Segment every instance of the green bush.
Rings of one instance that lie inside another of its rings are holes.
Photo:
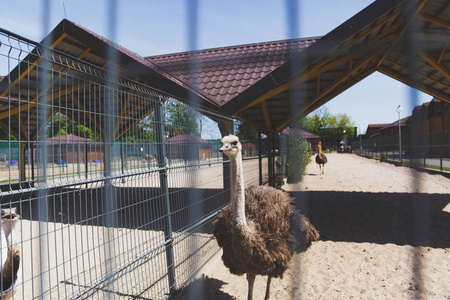
[[[306,139],[299,138],[292,134],[290,134],[289,139],[289,150],[287,162],[287,183],[296,183],[301,181],[306,172],[306,167],[311,161],[311,152],[309,144]]]
[[[386,152],[382,151],[380,155],[380,161],[384,162],[387,161],[387,157]]]

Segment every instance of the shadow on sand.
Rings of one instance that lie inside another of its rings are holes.
[[[292,192],[291,196],[295,197],[297,206],[311,221],[320,232],[322,240],[329,240],[339,242],[356,242],[361,243],[366,242],[380,244],[392,243],[399,245],[425,246],[437,248],[450,248],[450,236],[447,231],[450,226],[450,213],[442,210],[450,203],[449,194],[386,193],[334,192],[311,191],[313,192]]]
[[[193,281],[184,288],[177,291],[174,295],[169,298],[172,300],[202,299],[226,300],[235,299],[230,295],[220,290],[223,285],[228,284],[223,281],[205,276],[205,277],[197,279]]]
[[[114,187],[110,193],[115,193],[115,202],[109,201],[114,198],[108,194],[104,187],[90,188],[77,189],[63,188],[48,190],[46,198],[48,215],[43,217],[50,222],[96,226],[109,226],[121,228],[164,231],[167,226],[167,217],[168,213],[167,200],[159,188]],[[209,215],[222,207],[226,203],[223,189],[170,188],[168,193],[172,230],[176,231],[183,230],[204,217]],[[3,197],[2,202],[4,207],[8,203],[19,208],[19,213],[22,219],[37,221],[44,219],[39,214],[40,208],[38,204],[39,200],[37,192]],[[208,234],[213,230],[208,229]]]

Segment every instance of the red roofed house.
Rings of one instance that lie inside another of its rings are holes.
[[[378,137],[379,133],[379,129],[383,128],[384,127],[389,125],[389,123],[384,123],[382,124],[369,124],[366,131],[366,137],[370,138],[374,138]]]
[[[172,159],[176,158],[189,160],[196,159],[207,159],[211,158],[211,154],[212,142],[203,139],[199,137],[194,136],[185,134],[172,137],[165,140],[167,152],[166,155]]]
[[[48,138],[45,141],[47,148],[47,158],[49,163],[71,163],[86,162],[99,161],[103,161],[103,143],[89,139],[72,135],[61,135]],[[35,149],[39,149],[42,141],[38,141],[34,146]],[[36,157],[39,157],[37,150],[36,153]]]
[[[242,152],[244,157],[258,155],[258,145],[257,141],[248,139],[243,139],[245,140],[240,140],[240,141],[242,145]]]
[[[366,132],[366,136],[370,138],[375,140],[374,145],[376,145],[377,149],[381,149],[383,151],[393,150],[398,149],[399,139],[399,120],[389,124],[369,124]],[[400,119],[400,124],[402,139],[403,142],[409,133],[409,127],[407,123],[409,116],[404,118]],[[363,148],[372,147],[365,144]],[[371,145],[372,142],[368,143]],[[404,142],[401,143],[404,144]]]
[[[381,128],[380,128],[376,134],[376,138],[398,137],[399,135],[399,122],[398,120],[396,121]],[[401,119],[400,120],[400,125],[401,135],[404,137],[408,135],[409,133],[408,126],[407,122],[409,118],[409,116],[406,117]]]
[[[314,134],[298,128],[289,128],[282,131],[282,134],[285,134],[289,136],[291,133],[300,138],[304,138],[305,139],[310,143],[311,149],[311,150],[318,151],[317,147],[319,142],[321,138],[320,136]]]

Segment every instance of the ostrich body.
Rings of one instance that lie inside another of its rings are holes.
[[[0,288],[1,290],[1,299],[3,300],[10,299],[15,291],[14,288],[19,282],[22,276],[21,275],[20,256],[19,245],[12,243],[17,243],[17,238],[15,235],[15,227],[21,217],[16,212],[16,208],[14,207],[10,209],[1,209],[1,230],[2,250],[1,248],[2,256],[2,271]],[[3,253],[6,253],[6,259],[3,261]],[[7,247],[3,248],[5,239]]]
[[[324,174],[324,166],[327,162],[327,158],[325,154],[321,152],[317,154],[315,159],[317,164],[319,165],[319,172],[320,174]]]
[[[241,151],[241,145],[237,137],[231,135],[223,138],[221,151],[230,157],[231,175],[231,203],[221,212],[213,223],[215,236],[219,245],[223,250],[222,258],[225,266],[229,268],[230,272],[237,275],[247,274],[248,286],[248,299],[252,299],[253,286],[256,275],[268,275],[265,299],[269,299],[271,277],[277,277],[282,278],[284,272],[288,266],[294,251],[299,252],[307,249],[313,240],[317,240],[319,236],[318,232],[305,216],[299,213],[293,206],[293,200],[288,193],[269,187],[262,186],[254,187],[244,190],[244,186]]]

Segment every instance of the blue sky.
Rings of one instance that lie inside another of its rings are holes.
[[[88,0],[49,0],[48,2],[39,0],[22,0],[10,1],[2,0],[3,4],[0,13],[0,27],[36,41],[41,41],[64,17],[96,33],[111,39],[128,49],[142,56],[147,56],[187,51],[191,47],[202,49],[278,40],[289,38],[292,32],[288,32],[286,1],[266,0],[199,0],[197,42],[193,44],[187,40],[187,0],[117,0],[117,16],[115,20],[117,28],[115,34],[110,29],[111,16],[110,11],[112,1]],[[398,116],[395,110],[399,104],[403,107],[402,117],[410,115],[415,105],[430,101],[433,97],[418,91],[418,103],[410,103],[410,88],[405,85],[379,73],[375,73],[325,104],[331,114],[345,113],[350,116],[356,126],[360,125],[364,134],[368,124],[377,123],[390,123],[396,121]],[[298,15],[299,25],[296,29],[298,37],[309,37],[325,35],[374,1],[368,0],[298,0]],[[208,122],[202,126],[206,130],[204,138],[216,137],[217,131],[208,131]],[[49,10],[45,8],[49,2]]]

